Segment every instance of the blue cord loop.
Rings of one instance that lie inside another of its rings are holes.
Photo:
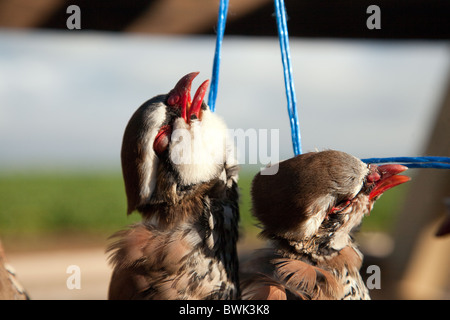
[[[284,75],[285,85],[290,122],[293,147],[295,155],[301,154],[301,140],[297,109],[297,105],[290,54],[285,5],[283,0],[275,0],[275,4],[277,23]],[[214,112],[216,103],[218,87],[219,72],[221,60],[221,48],[225,29],[228,6],[228,0],[221,0],[220,3],[218,17],[216,44],[211,81],[210,90],[208,98],[208,104],[212,112]]]
[[[450,157],[439,157],[431,156],[429,157],[398,157],[376,158],[372,158],[360,159],[366,163],[399,163],[409,168],[425,168],[446,169],[450,169]]]
[[[221,58],[221,49],[225,30],[226,20],[228,8],[228,0],[221,0],[220,2],[218,18],[217,29],[216,45],[213,66],[213,70],[211,79],[210,90],[208,98],[208,104],[212,112],[214,112],[216,103],[218,87],[219,73]]]
[[[281,51],[286,93],[287,101],[287,106],[290,120],[291,132],[294,154],[298,155],[302,153],[301,144],[301,138],[297,110],[297,106],[291,61],[289,44],[289,40],[285,7],[284,0],[275,0],[275,5],[277,24],[280,47]]]
[[[297,110],[297,106],[293,76],[289,45],[289,39],[287,27],[286,11],[285,7],[284,0],[274,0],[276,13],[277,26],[283,66],[288,111],[290,120],[291,132],[294,152],[296,156],[302,153],[300,131]],[[212,76],[208,102],[211,111],[215,112],[215,105],[217,97],[219,73],[221,58],[221,50],[225,29],[228,6],[228,0],[220,0],[217,28],[217,34]],[[450,157],[391,157],[389,158],[374,158],[360,159],[366,163],[399,163],[409,168],[427,168],[450,169]]]

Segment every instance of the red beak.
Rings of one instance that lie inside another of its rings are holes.
[[[170,106],[177,107],[181,109],[181,114],[182,118],[187,122],[185,123],[190,123],[191,118],[195,118],[200,119],[200,113],[203,100],[206,93],[209,82],[209,80],[204,81],[197,90],[194,96],[193,100],[191,100],[191,94],[190,96],[191,86],[192,82],[199,72],[192,72],[181,78],[173,89],[169,93],[167,102]]]
[[[370,192],[369,196],[369,200],[372,200],[386,191],[394,187],[406,182],[410,180],[410,177],[402,175],[396,175],[408,169],[406,166],[395,164],[386,164],[388,165],[377,166],[375,169],[378,174],[374,175],[380,177],[374,181],[375,185],[374,189]],[[368,175],[370,176],[374,176],[373,174]]]
[[[188,118],[190,120],[194,115],[196,119],[200,119],[200,113],[203,100],[206,93],[209,82],[209,80],[205,80],[200,86],[197,90],[194,96],[192,103],[190,107]]]

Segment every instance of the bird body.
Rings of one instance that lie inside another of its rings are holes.
[[[299,243],[285,243],[275,240],[271,249],[261,250],[244,268],[245,272],[242,282],[242,298],[246,300],[289,300],[293,299],[310,300],[370,299],[369,294],[359,273],[362,262],[362,253],[353,245],[349,245],[335,252],[326,255],[308,253],[309,250]]]
[[[238,263],[236,247],[239,217],[237,184],[238,170],[232,147],[227,139],[227,129],[225,123],[216,115],[210,112],[203,100],[207,84],[206,80],[200,87],[191,102],[190,89],[192,80],[199,73],[191,73],[182,78],[167,95],[160,95],[144,103],[132,116],[125,130],[121,153],[123,174],[128,203],[128,215],[136,209],[142,216],[141,222],[115,234],[116,242],[109,248],[113,270],[109,292],[109,299],[235,299],[239,296]]]
[[[29,298],[27,293],[16,277],[15,272],[13,268],[6,260],[5,254],[1,242],[0,243],[0,300],[28,300]]]
[[[112,247],[116,250],[113,260],[115,268],[109,295],[111,299],[153,299],[162,300],[185,299],[227,299],[236,298],[238,294],[237,277],[231,270],[236,270],[235,249],[230,243],[236,241],[231,235],[237,232],[233,227],[237,216],[220,216],[218,208],[211,208],[218,205],[205,198],[206,208],[202,205],[199,209],[198,216],[186,220],[168,228],[164,228],[157,224],[145,221],[117,234],[120,240]],[[223,231],[228,231],[230,237],[223,237]],[[225,220],[229,220],[227,226]]]
[[[278,173],[273,175],[257,174],[252,183],[253,214],[262,224],[261,236],[271,241],[271,248],[260,250],[244,267],[241,287],[243,299],[371,299],[359,272],[363,257],[352,237],[352,231],[360,225],[362,218],[370,212],[375,202],[384,191],[410,179],[405,176],[396,175],[407,168],[400,165],[367,165],[355,157],[339,151],[327,150],[327,151],[307,153],[279,163]]]

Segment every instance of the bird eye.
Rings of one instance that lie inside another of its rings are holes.
[[[167,101],[167,102],[170,106],[174,106],[175,105],[179,102],[180,98],[180,96],[176,94],[171,94],[173,95],[170,95]]]
[[[331,209],[329,214],[334,214],[339,213],[349,206],[351,202],[352,199],[349,199],[347,198],[341,201],[337,202],[337,204]]]
[[[375,182],[381,179],[381,176],[378,171],[376,165],[371,165],[369,164],[368,166],[369,170],[369,174],[365,177],[366,181],[370,183]]]
[[[155,138],[153,146],[154,151],[159,155],[163,153],[167,148],[169,144],[172,131],[171,125],[162,126]]]
[[[373,172],[369,173],[366,177],[366,181],[371,183],[374,182],[375,182],[381,179],[381,177],[379,173],[376,172]]]

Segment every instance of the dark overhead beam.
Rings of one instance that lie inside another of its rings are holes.
[[[66,29],[66,22],[69,15],[66,12],[66,8],[70,5],[76,5],[80,8],[81,14],[81,25],[83,30],[119,31],[122,31],[135,20],[153,4],[156,0],[134,0],[130,1],[118,0],[65,0],[66,5],[63,6],[58,10],[38,27],[42,28],[57,29]]]
[[[376,1],[360,0],[310,0],[285,0],[289,19],[288,24],[290,36],[303,37],[323,37],[385,39],[450,39],[450,0],[410,0],[406,1],[394,0],[380,0]],[[255,36],[266,35],[277,35],[275,22],[273,4],[267,4],[248,15],[227,24],[227,34],[242,34]],[[365,24],[370,14],[366,13],[367,7],[373,4],[377,5],[380,9],[381,15],[381,30],[369,30]]]
[[[215,25],[219,0],[105,0],[0,0],[0,27],[15,28],[31,28],[66,29],[67,14],[65,9],[70,5],[78,5],[81,10],[81,30],[88,30],[150,33],[157,34],[215,34]],[[450,39],[450,0],[290,0],[285,0],[289,19],[288,23],[290,36],[299,37],[350,38],[385,39]],[[230,0],[229,12],[226,30],[226,35],[276,36],[277,32],[275,21],[273,0]],[[369,30],[365,25],[370,14],[366,12],[368,5],[377,5],[381,11],[381,29]]]

